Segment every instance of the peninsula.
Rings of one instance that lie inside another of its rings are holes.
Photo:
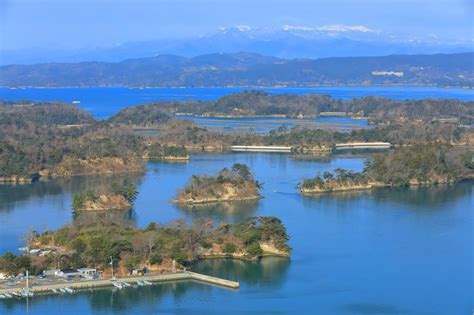
[[[110,256],[118,270],[128,271],[145,268],[151,272],[163,272],[173,270],[176,266],[181,267],[201,259],[217,257],[224,257],[255,260],[263,256],[290,256],[291,250],[288,244],[289,237],[283,224],[277,217],[249,217],[242,222],[234,224],[221,223],[214,228],[212,221],[202,221],[189,226],[180,221],[163,226],[152,222],[145,228],[138,228],[116,225],[68,225],[58,230],[31,234],[27,245],[31,252],[42,253],[41,255],[25,254],[18,256],[6,252],[0,259],[0,271],[8,275],[16,275],[27,270],[34,274],[40,274],[43,270],[51,268],[65,268],[80,268],[93,266],[103,271],[109,270]]]
[[[339,168],[333,173],[329,172],[318,174],[315,178],[303,180],[300,184],[300,190],[302,194],[314,194],[328,192],[359,190],[381,187],[391,187],[424,185],[449,184],[468,179],[474,179],[474,152],[466,148],[457,148],[443,143],[428,143],[402,147],[388,153],[373,155],[368,161],[365,170],[359,173]]]

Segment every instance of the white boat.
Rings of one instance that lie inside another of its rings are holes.
[[[138,281],[137,279],[136,284],[139,286],[143,286],[146,284],[141,281]]]
[[[72,294],[75,292],[74,290],[68,287],[66,287],[65,290],[67,293]]]
[[[22,296],[21,293],[17,292],[13,292],[11,293],[13,296],[20,297]]]
[[[152,285],[152,283],[146,280],[145,280],[142,282],[146,285]]]
[[[14,296],[9,293],[6,293],[4,294],[6,298],[11,298]]]
[[[0,295],[0,299],[4,299],[7,297],[5,295],[1,294]]]
[[[54,293],[59,293],[60,291],[58,289],[54,288],[50,290]]]
[[[125,287],[131,287],[131,285],[129,283],[125,282],[121,282],[120,284]]]
[[[73,102],[72,100],[72,104],[80,104],[81,102],[77,100],[74,100]]]
[[[61,288],[58,290],[62,293],[67,293],[66,289],[65,288]]]
[[[119,289],[123,289],[123,285],[119,283],[115,282],[111,283],[114,284],[112,285]]]

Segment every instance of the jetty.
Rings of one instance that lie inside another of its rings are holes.
[[[231,151],[236,152],[262,152],[281,153],[291,153],[292,149],[292,147],[284,146],[245,146],[237,145],[235,146],[231,146]]]
[[[107,279],[89,280],[82,280],[78,281],[44,284],[29,287],[28,291],[34,294],[51,294],[57,292],[66,292],[84,289],[119,286],[130,287],[129,283],[154,283],[152,284],[174,281],[194,281],[219,286],[234,289],[238,289],[240,286],[239,282],[229,280],[188,271],[167,274],[152,275],[117,278],[116,280]],[[0,295],[11,295],[20,292],[25,289],[22,287],[18,287],[14,288],[4,288],[0,289]]]
[[[387,142],[355,142],[351,143],[340,143],[335,145],[335,150],[345,150],[364,149],[390,149],[392,146],[392,144]]]

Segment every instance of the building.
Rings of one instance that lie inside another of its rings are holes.
[[[59,277],[67,279],[71,279],[77,276],[80,276],[80,272],[76,269],[61,269],[57,275]]]
[[[79,268],[77,270],[82,278],[91,279],[93,279],[97,277],[98,275],[97,270],[93,268]]]
[[[58,274],[62,271],[59,269],[49,269],[47,270],[43,270],[43,272],[42,272],[44,276],[58,276]]]
[[[398,71],[372,71],[372,75],[377,76],[391,76],[402,77],[404,76],[404,72]]]

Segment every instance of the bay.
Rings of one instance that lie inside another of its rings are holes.
[[[85,291],[71,296],[35,296],[28,304],[23,300],[0,300],[0,314],[24,314],[28,308],[28,314],[121,314],[160,313],[253,314],[257,312],[271,314],[470,314],[473,304],[472,272],[474,184],[470,181],[455,185],[418,188],[383,189],[314,197],[300,197],[296,185],[302,179],[323,171],[342,167],[358,171],[363,167],[366,156],[335,157],[325,160],[307,161],[295,160],[280,154],[240,154],[208,154],[192,155],[189,164],[147,163],[147,173],[141,176],[81,177],[13,186],[0,186],[0,253],[15,249],[22,244],[19,237],[30,227],[40,230],[56,228],[76,219],[70,211],[72,195],[77,191],[104,185],[111,180],[137,183],[140,194],[132,211],[121,215],[124,223],[143,227],[153,220],[163,223],[182,218],[189,221],[210,217],[216,225],[219,221],[235,222],[252,215],[272,215],[281,218],[287,227],[293,252],[291,259],[267,257],[256,263],[222,259],[200,261],[191,268],[196,271],[239,281],[242,287],[236,291],[190,282],[167,283],[139,289]],[[236,162],[245,163],[254,171],[258,180],[264,183],[263,199],[255,204],[218,205],[195,209],[185,209],[169,202],[192,174],[211,174]]]

